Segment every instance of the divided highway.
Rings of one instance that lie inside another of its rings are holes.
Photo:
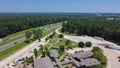
[[[5,46],[0,47],[0,51],[2,51],[11,47],[15,45],[25,41],[26,40],[25,36],[24,38],[18,40],[14,42],[8,43],[10,44],[6,44]]]
[[[14,42],[12,42],[1,47],[0,46],[0,51],[6,50],[7,49],[15,45],[25,41],[27,39],[24,37],[20,39],[19,39]],[[52,29],[57,28],[60,26],[55,26],[53,27],[52,27],[46,30],[42,29],[43,32],[46,32]],[[14,39],[21,36],[25,35],[26,34],[21,34],[19,35],[9,39],[10,41],[10,39]]]

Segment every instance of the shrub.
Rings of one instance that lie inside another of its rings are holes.
[[[85,46],[84,42],[80,42],[79,41],[78,46],[83,48]]]
[[[91,42],[87,42],[85,43],[86,47],[91,47],[92,45],[92,43]]]
[[[59,38],[63,38],[64,36],[65,35],[61,34],[60,33]]]
[[[70,40],[67,40],[65,43],[65,45],[69,45],[70,44]]]
[[[61,50],[59,51],[64,51],[65,50],[65,46],[64,45],[60,45],[59,49]]]
[[[65,32],[65,29],[63,28],[61,28],[61,32]]]
[[[107,59],[105,55],[104,57],[103,51],[98,47],[94,47],[92,51],[93,53],[93,57],[97,59],[102,63],[100,64],[106,65],[107,63]]]

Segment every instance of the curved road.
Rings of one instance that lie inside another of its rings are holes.
[[[90,41],[91,41],[94,46],[97,46],[101,48],[104,52],[104,53],[106,56],[108,60],[107,64],[107,68],[120,68],[120,63],[117,58],[119,55],[120,57],[120,51],[111,49],[107,49],[97,44],[102,43],[113,44],[113,45],[115,44],[108,41],[102,41],[92,38],[94,37],[86,36],[72,36],[64,35],[64,38],[71,40],[78,43],[78,42],[83,41],[83,42]],[[61,34],[58,30],[60,29],[60,28],[56,30],[56,33]]]

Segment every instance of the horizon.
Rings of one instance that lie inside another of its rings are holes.
[[[119,8],[120,4],[119,3],[120,1],[116,0],[100,0],[102,1],[90,0],[92,1],[86,0],[82,1],[76,0],[77,1],[69,0],[59,0],[61,1],[55,0],[1,0],[0,5],[0,13],[120,13],[120,6]]]

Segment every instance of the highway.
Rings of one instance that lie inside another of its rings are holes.
[[[25,35],[26,34],[22,34],[14,36],[7,38],[6,39],[6,40],[0,42],[1,43],[6,42],[13,39],[20,37]]]
[[[26,37],[22,38],[14,42],[8,43],[10,44],[6,44],[5,46],[0,47],[0,51],[2,51],[11,47],[15,45],[25,41],[27,39],[25,38]],[[16,42],[18,43],[15,43]]]
[[[42,37],[41,42],[37,42],[39,41],[37,40],[34,42],[30,44],[24,48],[18,51],[5,59],[1,61],[0,62],[0,68],[10,68],[6,65],[9,64],[10,66],[14,65],[14,62],[18,61],[18,60],[23,58],[32,56],[33,54],[33,50],[35,49],[39,49],[39,45],[41,44],[44,45],[48,43],[49,42],[45,42],[45,38],[49,36],[51,33],[49,34],[43,38]],[[32,51],[32,53],[29,52]]]
[[[12,42],[1,47],[0,46],[0,51],[2,51],[11,47],[15,45],[25,41],[26,40],[25,36],[24,38],[19,39],[14,42]],[[53,27],[48,29],[44,31],[44,29],[42,29],[44,33],[45,32],[46,32],[52,29],[57,28],[60,26],[55,26]],[[18,37],[23,36],[25,34],[20,34],[22,35],[15,36]],[[16,44],[14,43],[17,42]],[[13,39],[12,37],[11,39]],[[14,36],[14,38],[15,38],[15,37]]]

